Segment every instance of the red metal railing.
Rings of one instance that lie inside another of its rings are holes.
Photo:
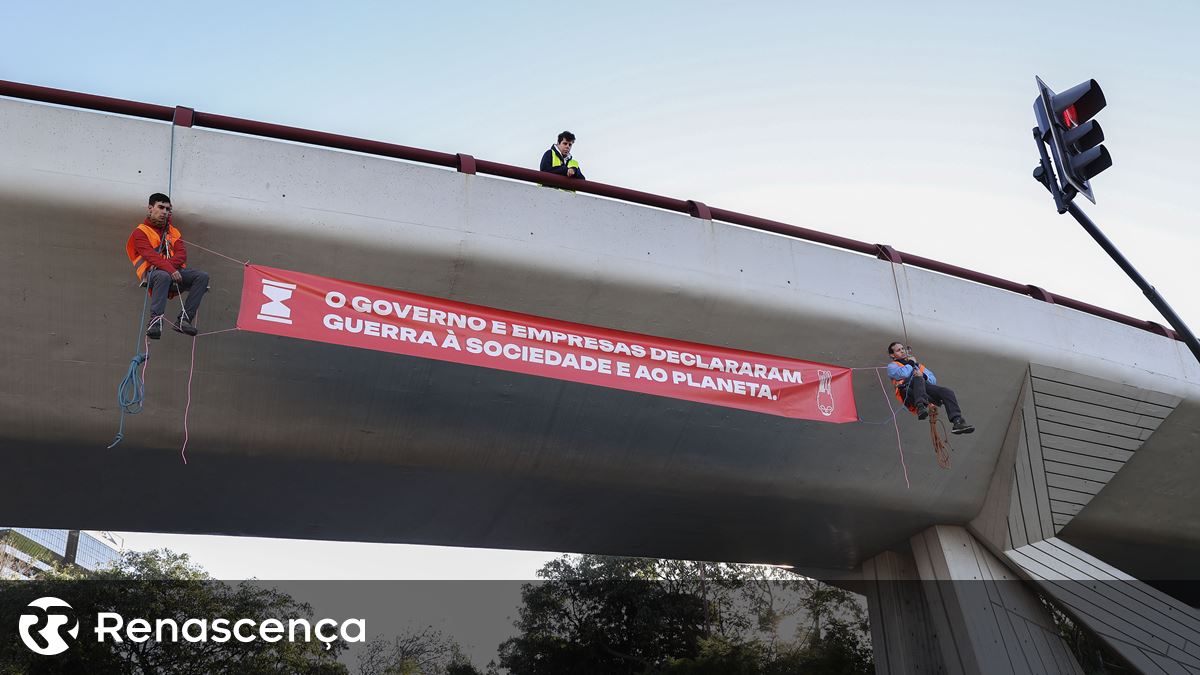
[[[574,190],[690,215],[699,218],[721,221],[870,255],[899,264],[910,265],[1031,297],[1037,300],[1060,305],[1178,340],[1179,336],[1172,330],[1155,322],[1142,320],[1048,292],[1036,286],[1023,284],[897,250],[887,245],[874,244],[709,206],[694,200],[681,200],[593,181],[576,181],[531,169],[476,159],[470,155],[446,153],[196,111],[183,107],[174,108],[0,80],[0,95],[170,122],[182,126],[195,126],[383,156],[451,168],[470,174],[480,173]]]

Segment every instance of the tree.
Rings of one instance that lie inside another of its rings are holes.
[[[869,643],[862,637],[867,628],[865,619],[857,623],[838,618],[832,618],[823,627],[820,639],[810,641],[799,650],[790,654],[777,665],[782,666],[789,662],[795,662],[785,670],[768,670],[772,673],[801,672],[813,675],[841,675],[852,674],[869,675],[874,673],[873,654]]]
[[[452,638],[429,625],[418,631],[410,631],[397,636],[389,641],[382,637],[373,638],[359,655],[359,675],[481,675],[462,652],[460,645]]]
[[[591,673],[651,672],[673,656],[696,655],[704,624],[704,606],[700,597],[685,591],[672,583],[662,583],[656,560],[594,556],[564,556],[546,564],[538,573],[547,582],[522,586],[523,602],[516,625],[521,633],[500,646],[500,665],[517,674],[532,675],[578,671],[584,664]]]
[[[45,596],[59,597],[72,605],[79,628],[79,637],[66,652],[56,656],[40,656],[25,648],[19,640],[0,641],[0,673],[51,673],[72,672],[206,674],[215,672],[262,673],[293,672],[331,674],[348,672],[336,659],[346,645],[341,639],[326,645],[318,641],[238,642],[194,642],[150,639],[144,642],[97,640],[93,637],[97,612],[116,612],[126,619],[171,619],[181,626],[188,619],[251,619],[258,623],[269,618],[281,620],[285,627],[290,619],[312,619],[312,607],[273,589],[264,589],[246,581],[233,585],[213,579],[185,555],[159,549],[151,552],[127,552],[110,568],[89,574],[79,569],[60,568],[43,574],[33,581],[6,583],[0,593],[0,617],[13,624],[12,636],[16,634],[16,619],[32,600]]]
[[[546,564],[538,574],[546,581],[523,586],[523,603],[516,626],[520,634],[500,645],[500,665],[515,673],[530,674],[586,671],[592,673],[669,673],[676,675],[807,672],[870,673],[873,669],[865,613],[852,594],[769,566],[723,564],[584,555],[562,557]],[[790,640],[781,634],[781,626],[792,617],[801,620],[798,637]]]

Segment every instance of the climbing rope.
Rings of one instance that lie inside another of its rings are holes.
[[[188,414],[190,410],[192,381],[193,377],[197,336],[193,336],[191,355],[187,388],[187,401],[185,408],[183,420],[184,440],[181,449],[181,457],[184,464],[187,465],[186,449],[189,437],[188,430]]]
[[[132,358],[128,371],[118,387],[117,396],[121,412],[118,431],[115,436],[113,441],[106,449],[111,449],[117,445],[123,440],[124,420],[126,414],[137,414],[142,411],[145,393],[144,377],[149,357],[148,342],[144,352],[139,352]]]
[[[909,336],[907,332],[906,322],[904,309],[902,304],[895,264],[889,263],[892,269],[894,284],[894,289],[896,294],[899,314],[901,319],[905,347],[907,348],[910,343]]]
[[[931,442],[939,467],[948,470],[952,468],[950,453],[953,449],[948,437],[944,421],[940,419],[938,405],[928,405],[931,438]],[[883,382],[880,373],[885,367],[861,367],[850,370],[874,370],[889,410],[895,429],[898,449],[907,487],[911,488],[906,465],[896,413],[896,409],[891,402],[886,386]],[[878,425],[886,423],[886,419],[879,422],[864,420],[860,414],[858,422],[870,425]]]
[[[107,448],[112,449],[124,439],[124,422],[126,414],[138,414],[143,410],[145,397],[145,374],[149,357],[149,338],[145,333],[151,326],[146,324],[146,312],[150,297],[148,288],[138,323],[138,339],[133,357],[126,375],[118,386],[117,397],[121,412],[118,431],[113,441]],[[188,427],[188,415],[190,411],[191,391],[194,372],[196,339],[200,335],[193,335],[193,340],[187,387],[187,399],[183,420],[184,441],[180,451],[183,462],[187,464],[186,449],[189,438]],[[192,321],[184,303],[182,290],[176,282],[172,283],[180,303],[180,325],[165,320],[162,316],[154,317],[151,323],[162,329],[162,323],[169,323],[172,328],[182,333],[182,321]],[[167,195],[172,192],[175,146],[175,125],[172,123],[168,167]],[[200,334],[210,335],[238,329],[233,328]],[[225,258],[229,257],[196,244],[200,248]],[[162,243],[164,249],[168,246],[165,232]]]
[[[186,393],[187,397],[183,419],[183,426],[184,438],[180,453],[183,463],[187,464],[186,448],[189,440],[188,419],[190,408],[196,349],[196,341],[198,337],[240,330],[238,327],[202,333],[192,336],[193,340]],[[181,241],[200,249],[243,266],[250,266],[249,260],[241,261],[181,237]],[[182,316],[187,317],[186,308]]]
[[[135,343],[135,354],[125,377],[118,386],[117,397],[121,412],[118,431],[113,441],[106,449],[112,449],[124,439],[123,431],[125,414],[137,414],[142,412],[145,392],[144,377],[149,355],[149,342],[144,332],[149,328],[145,318],[150,296],[147,291],[138,323],[138,338]],[[175,146],[175,125],[172,123],[169,148],[167,194],[170,195],[173,185],[173,177]],[[144,341],[144,351],[139,349]],[[164,232],[163,242],[165,246],[166,237]],[[143,366],[139,372],[139,365]]]
[[[942,423],[942,433],[939,434],[938,426],[939,424],[939,410],[937,406],[929,405],[929,417],[931,438],[937,461],[939,467],[947,470],[951,468],[951,460],[948,450],[952,449],[945,435],[944,423]]]
[[[903,470],[907,488],[911,490],[911,484],[909,480],[906,463],[904,456],[895,408],[891,404],[885,387],[879,374],[878,370],[875,371],[883,394],[891,412],[896,434],[901,463]]]
[[[145,397],[145,374],[149,357],[149,339],[144,332],[150,328],[146,323],[146,313],[150,296],[148,292],[144,299],[141,315],[138,321],[139,338],[127,372],[118,387],[117,396],[121,412],[118,431],[113,441],[107,448],[111,449],[117,446],[124,438],[124,422],[126,414],[138,414],[143,410]],[[188,426],[194,374],[196,343],[198,337],[240,330],[236,327],[201,333],[191,337],[193,339],[186,392],[186,401],[183,419],[183,427],[184,439],[181,448],[182,463],[187,464],[186,450],[190,436]],[[173,282],[181,308],[180,316],[184,319],[191,320],[183,300],[182,290]],[[151,323],[157,323],[161,330],[163,322],[182,334],[181,325],[160,316],[153,319]],[[192,242],[187,242],[199,248],[242,265],[250,265],[249,261],[240,261]]]
[[[191,240],[181,237],[180,240],[186,242],[187,244],[208,252],[243,266],[250,266],[249,260],[242,261],[203,246]]]
[[[929,416],[931,441],[939,467],[947,470],[951,468],[951,460],[949,451],[953,449],[948,440],[945,430],[945,424],[939,420],[938,406],[930,404],[929,409]],[[899,288],[899,283],[896,271],[897,265],[891,264],[895,293],[904,336],[904,342],[906,349],[910,343],[906,322],[905,313]],[[899,431],[897,425],[897,437],[899,443]],[[939,434],[939,422],[942,426]],[[888,408],[891,408],[890,399]],[[908,480],[906,471],[906,484]],[[880,382],[882,387],[882,378]]]
[[[106,449],[112,449],[122,441],[124,437],[123,431],[126,414],[137,414],[142,411],[145,393],[144,377],[149,357],[149,342],[145,335],[145,317],[149,299],[148,294],[144,300],[141,315],[138,321],[139,330],[137,342],[135,344],[135,354],[131,361],[126,375],[118,386],[117,393],[118,403],[121,411],[118,431],[113,441]]]
[[[118,389],[118,401],[122,410],[129,414],[139,414],[143,408],[144,394],[144,378],[139,371],[139,366],[148,361],[148,354],[138,353],[131,361],[130,366]]]

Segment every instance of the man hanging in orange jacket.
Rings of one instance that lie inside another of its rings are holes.
[[[161,338],[163,320],[168,298],[187,290],[187,297],[173,327],[176,331],[193,336],[197,335],[196,318],[200,304],[208,288],[209,276],[205,271],[186,268],[187,252],[180,231],[171,224],[172,205],[168,196],[159,192],[149,196],[146,219],[134,228],[127,241],[126,252],[138,278],[149,289],[151,318],[145,332],[149,339]]]

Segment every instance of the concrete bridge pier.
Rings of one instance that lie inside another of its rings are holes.
[[[911,538],[908,551],[887,551],[866,561],[863,566],[864,589],[868,601],[877,674],[888,675],[903,673],[989,675],[1059,673],[1084,674],[1057,631],[1049,613],[1028,584],[962,526],[937,525]]]
[[[877,674],[955,674],[1084,673],[1059,633],[1040,595],[1051,600],[1077,624],[1117,655],[1133,673],[1200,674],[1200,611],[1130,576],[1054,536],[997,554],[968,528],[938,524],[913,537],[905,551],[886,551],[863,562],[862,585],[854,589],[867,596]]]

